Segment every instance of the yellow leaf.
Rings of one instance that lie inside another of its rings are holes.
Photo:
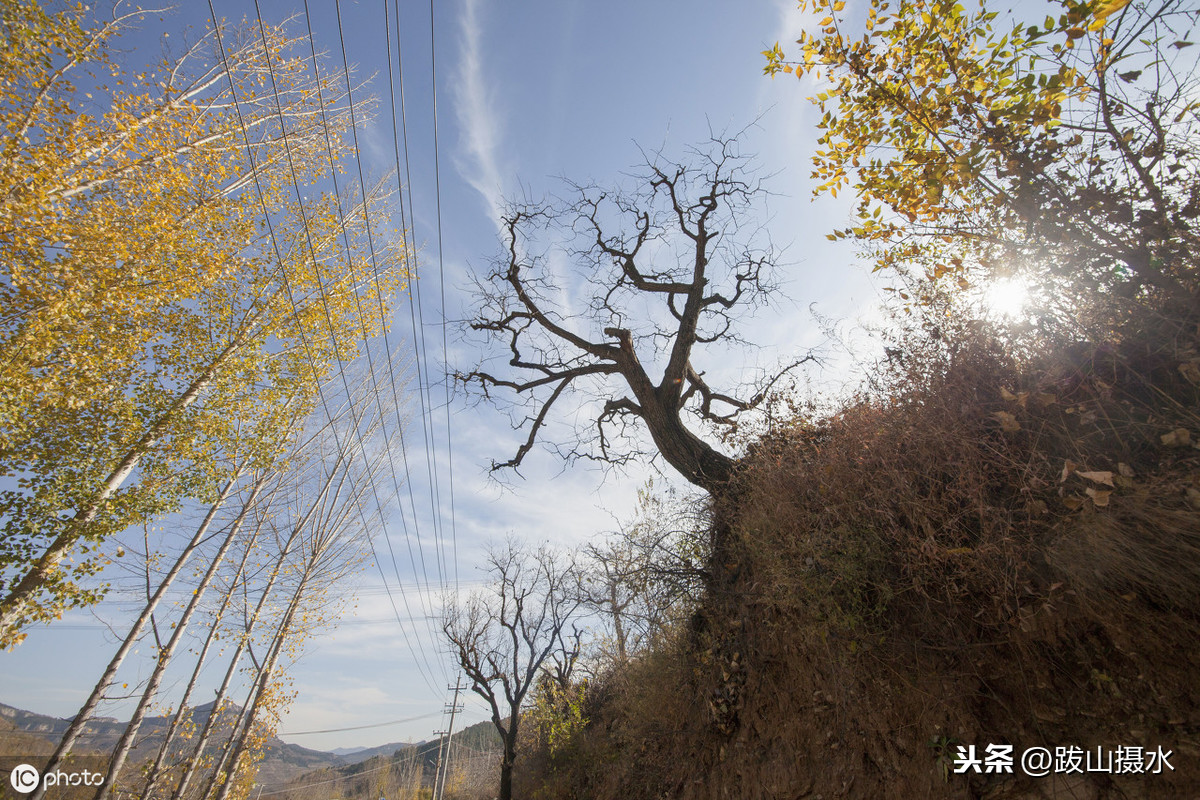
[[[1094,14],[1099,18],[1107,18],[1120,11],[1129,4],[1130,0],[1103,0],[1095,7]]]

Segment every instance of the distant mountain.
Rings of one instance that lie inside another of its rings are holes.
[[[415,743],[393,743],[371,748],[339,748],[332,752],[309,749],[272,737],[266,744],[255,782],[270,787],[294,787],[298,789],[312,783],[333,784],[330,796],[346,798],[366,797],[366,778],[392,766],[398,769],[407,764],[407,773],[426,783],[434,772],[439,748],[438,740]],[[55,718],[0,703],[0,755],[48,756],[70,724],[71,718]],[[111,717],[97,717],[88,722],[76,748],[78,754],[103,755],[113,750],[127,723]],[[164,716],[146,718],[130,761],[136,763],[154,757],[170,720]],[[473,752],[496,750],[499,746],[499,737],[490,721],[470,726],[454,734],[455,745]],[[192,709],[192,723],[203,724],[214,710],[211,703]],[[239,709],[230,707],[224,713],[232,717]],[[285,793],[276,800],[289,800]]]
[[[345,765],[359,763],[376,756],[390,756],[401,750],[423,744],[424,743],[407,743],[395,742],[375,747],[367,748],[360,748],[348,753],[340,753],[336,750],[331,752],[337,753],[343,757]]]
[[[318,769],[298,776],[284,784],[266,786],[273,800],[311,800],[313,787],[320,786],[322,795],[346,800],[373,800],[381,794],[386,797],[402,794],[418,794],[416,786],[425,787],[425,792],[432,785],[439,757],[445,754],[438,739],[414,744],[399,745],[393,744],[356,752],[351,757],[362,760],[355,763]],[[499,759],[501,740],[492,722],[481,722],[456,732],[452,738],[458,771],[461,777],[464,761],[482,767],[483,783],[487,783]],[[259,783],[266,783],[260,776]]]
[[[332,753],[341,756],[347,756],[355,754],[365,749],[364,747],[356,747],[354,748],[336,748],[330,751]]]
[[[17,708],[0,703],[0,753],[50,753],[70,724],[72,718],[56,718]],[[259,783],[283,783],[301,774],[320,768],[351,764],[372,756],[343,755],[306,748],[272,737],[267,741],[259,771]],[[77,752],[103,754],[113,750],[128,723],[109,717],[95,717],[87,723],[76,747]],[[153,757],[161,744],[170,719],[165,716],[145,718],[130,760],[135,763]],[[192,708],[192,724],[202,725],[212,712],[213,703]],[[232,718],[240,709],[232,706],[224,712]]]

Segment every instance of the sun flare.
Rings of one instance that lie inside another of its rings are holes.
[[[1010,318],[1023,315],[1031,299],[1029,285],[1025,281],[1015,278],[1009,278],[996,281],[983,288],[982,295],[983,305],[991,312],[999,316]]]

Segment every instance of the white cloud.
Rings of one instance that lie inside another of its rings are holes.
[[[458,169],[465,179],[482,197],[487,205],[489,217],[499,229],[501,211],[503,207],[503,183],[497,154],[500,131],[500,119],[494,107],[494,98],[484,80],[482,33],[479,13],[482,0],[465,0],[461,17],[462,56],[458,79],[455,83],[455,108],[462,134],[462,152],[457,161]]]

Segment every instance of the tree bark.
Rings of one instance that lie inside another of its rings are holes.
[[[718,493],[732,477],[736,461],[715,450],[687,428],[680,417],[679,400],[681,395],[678,383],[672,387],[668,372],[658,387],[653,384],[637,356],[631,331],[610,327],[605,333],[618,338],[619,350],[615,360],[619,370],[640,406],[640,416],[646,425],[659,452],[668,463],[690,482],[712,494]],[[683,376],[682,370],[677,380],[682,384]]]
[[[499,800],[512,800],[512,774],[516,757],[517,721],[512,719],[507,733],[504,738],[504,747],[501,764],[501,770],[499,792]]]

